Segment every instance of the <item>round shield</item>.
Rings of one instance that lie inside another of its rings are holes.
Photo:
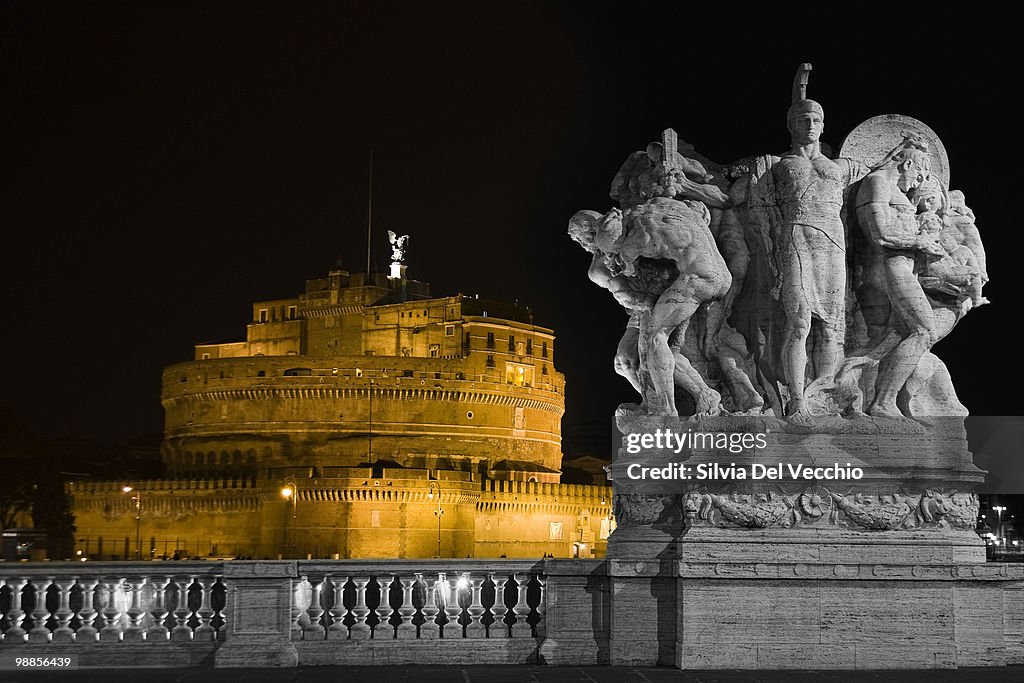
[[[919,120],[901,114],[886,114],[870,118],[855,127],[845,138],[840,148],[839,156],[860,161],[869,166],[876,164],[884,158],[886,154],[902,142],[906,134],[920,137],[927,145],[931,158],[931,169],[933,174],[940,179],[944,187],[948,188],[950,175],[948,155],[941,141],[931,128]]]

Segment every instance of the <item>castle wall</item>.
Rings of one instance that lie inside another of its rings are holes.
[[[132,494],[122,492],[123,482],[80,482],[69,484],[77,526],[76,549],[92,559],[122,559],[135,555],[137,523],[143,560],[186,553],[194,557],[220,557],[419,558],[438,557],[438,498],[430,495],[440,487],[441,557],[579,557],[604,556],[607,532],[614,528],[610,513],[611,489],[607,487],[499,481],[475,482],[468,473],[452,473],[453,479],[392,479],[385,469],[383,477],[296,479],[297,497],[294,503],[281,497],[277,481],[169,480],[132,482]],[[137,522],[132,496],[141,491],[142,511]]]

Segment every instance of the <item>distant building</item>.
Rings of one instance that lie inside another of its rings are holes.
[[[428,284],[407,279],[403,265],[392,277],[332,271],[326,277],[307,281],[305,292],[296,297],[254,303],[245,341],[196,345],[194,360],[165,368],[161,398],[167,418],[161,451],[168,479],[72,483],[80,549],[85,555],[153,557],[167,555],[273,557],[348,557],[601,556],[612,527],[610,487],[560,483],[564,376],[554,368],[554,331],[534,324],[529,309],[457,295],[432,299]]]

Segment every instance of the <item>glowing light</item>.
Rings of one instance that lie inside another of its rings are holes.
[[[125,493],[130,493],[134,489],[130,486],[126,486],[128,485],[122,487],[122,491]]]
[[[290,486],[286,486],[281,489],[281,495],[286,499],[290,499],[294,493],[294,491]]]
[[[457,580],[457,589],[461,590],[465,590],[470,585],[468,580],[464,575]]]

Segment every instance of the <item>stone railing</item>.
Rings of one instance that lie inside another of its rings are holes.
[[[538,653],[544,634],[546,576],[540,562],[499,560],[392,560],[377,563],[360,561],[294,563],[296,575],[288,578],[292,598],[288,638],[302,664],[395,663],[482,661],[494,663],[524,663],[538,661]]]
[[[575,663],[596,662],[607,657],[608,583],[603,561],[441,559],[437,560],[60,563],[0,563],[0,652],[53,657],[75,654],[81,667],[213,665],[219,667],[286,666],[328,664]]]
[[[49,562],[0,564],[0,649],[20,648],[35,656],[78,655],[80,666],[117,666],[119,661],[139,665],[192,665],[212,661],[212,655],[225,634],[224,611],[226,590],[222,577],[222,564],[206,562],[180,563],[91,563]]]

